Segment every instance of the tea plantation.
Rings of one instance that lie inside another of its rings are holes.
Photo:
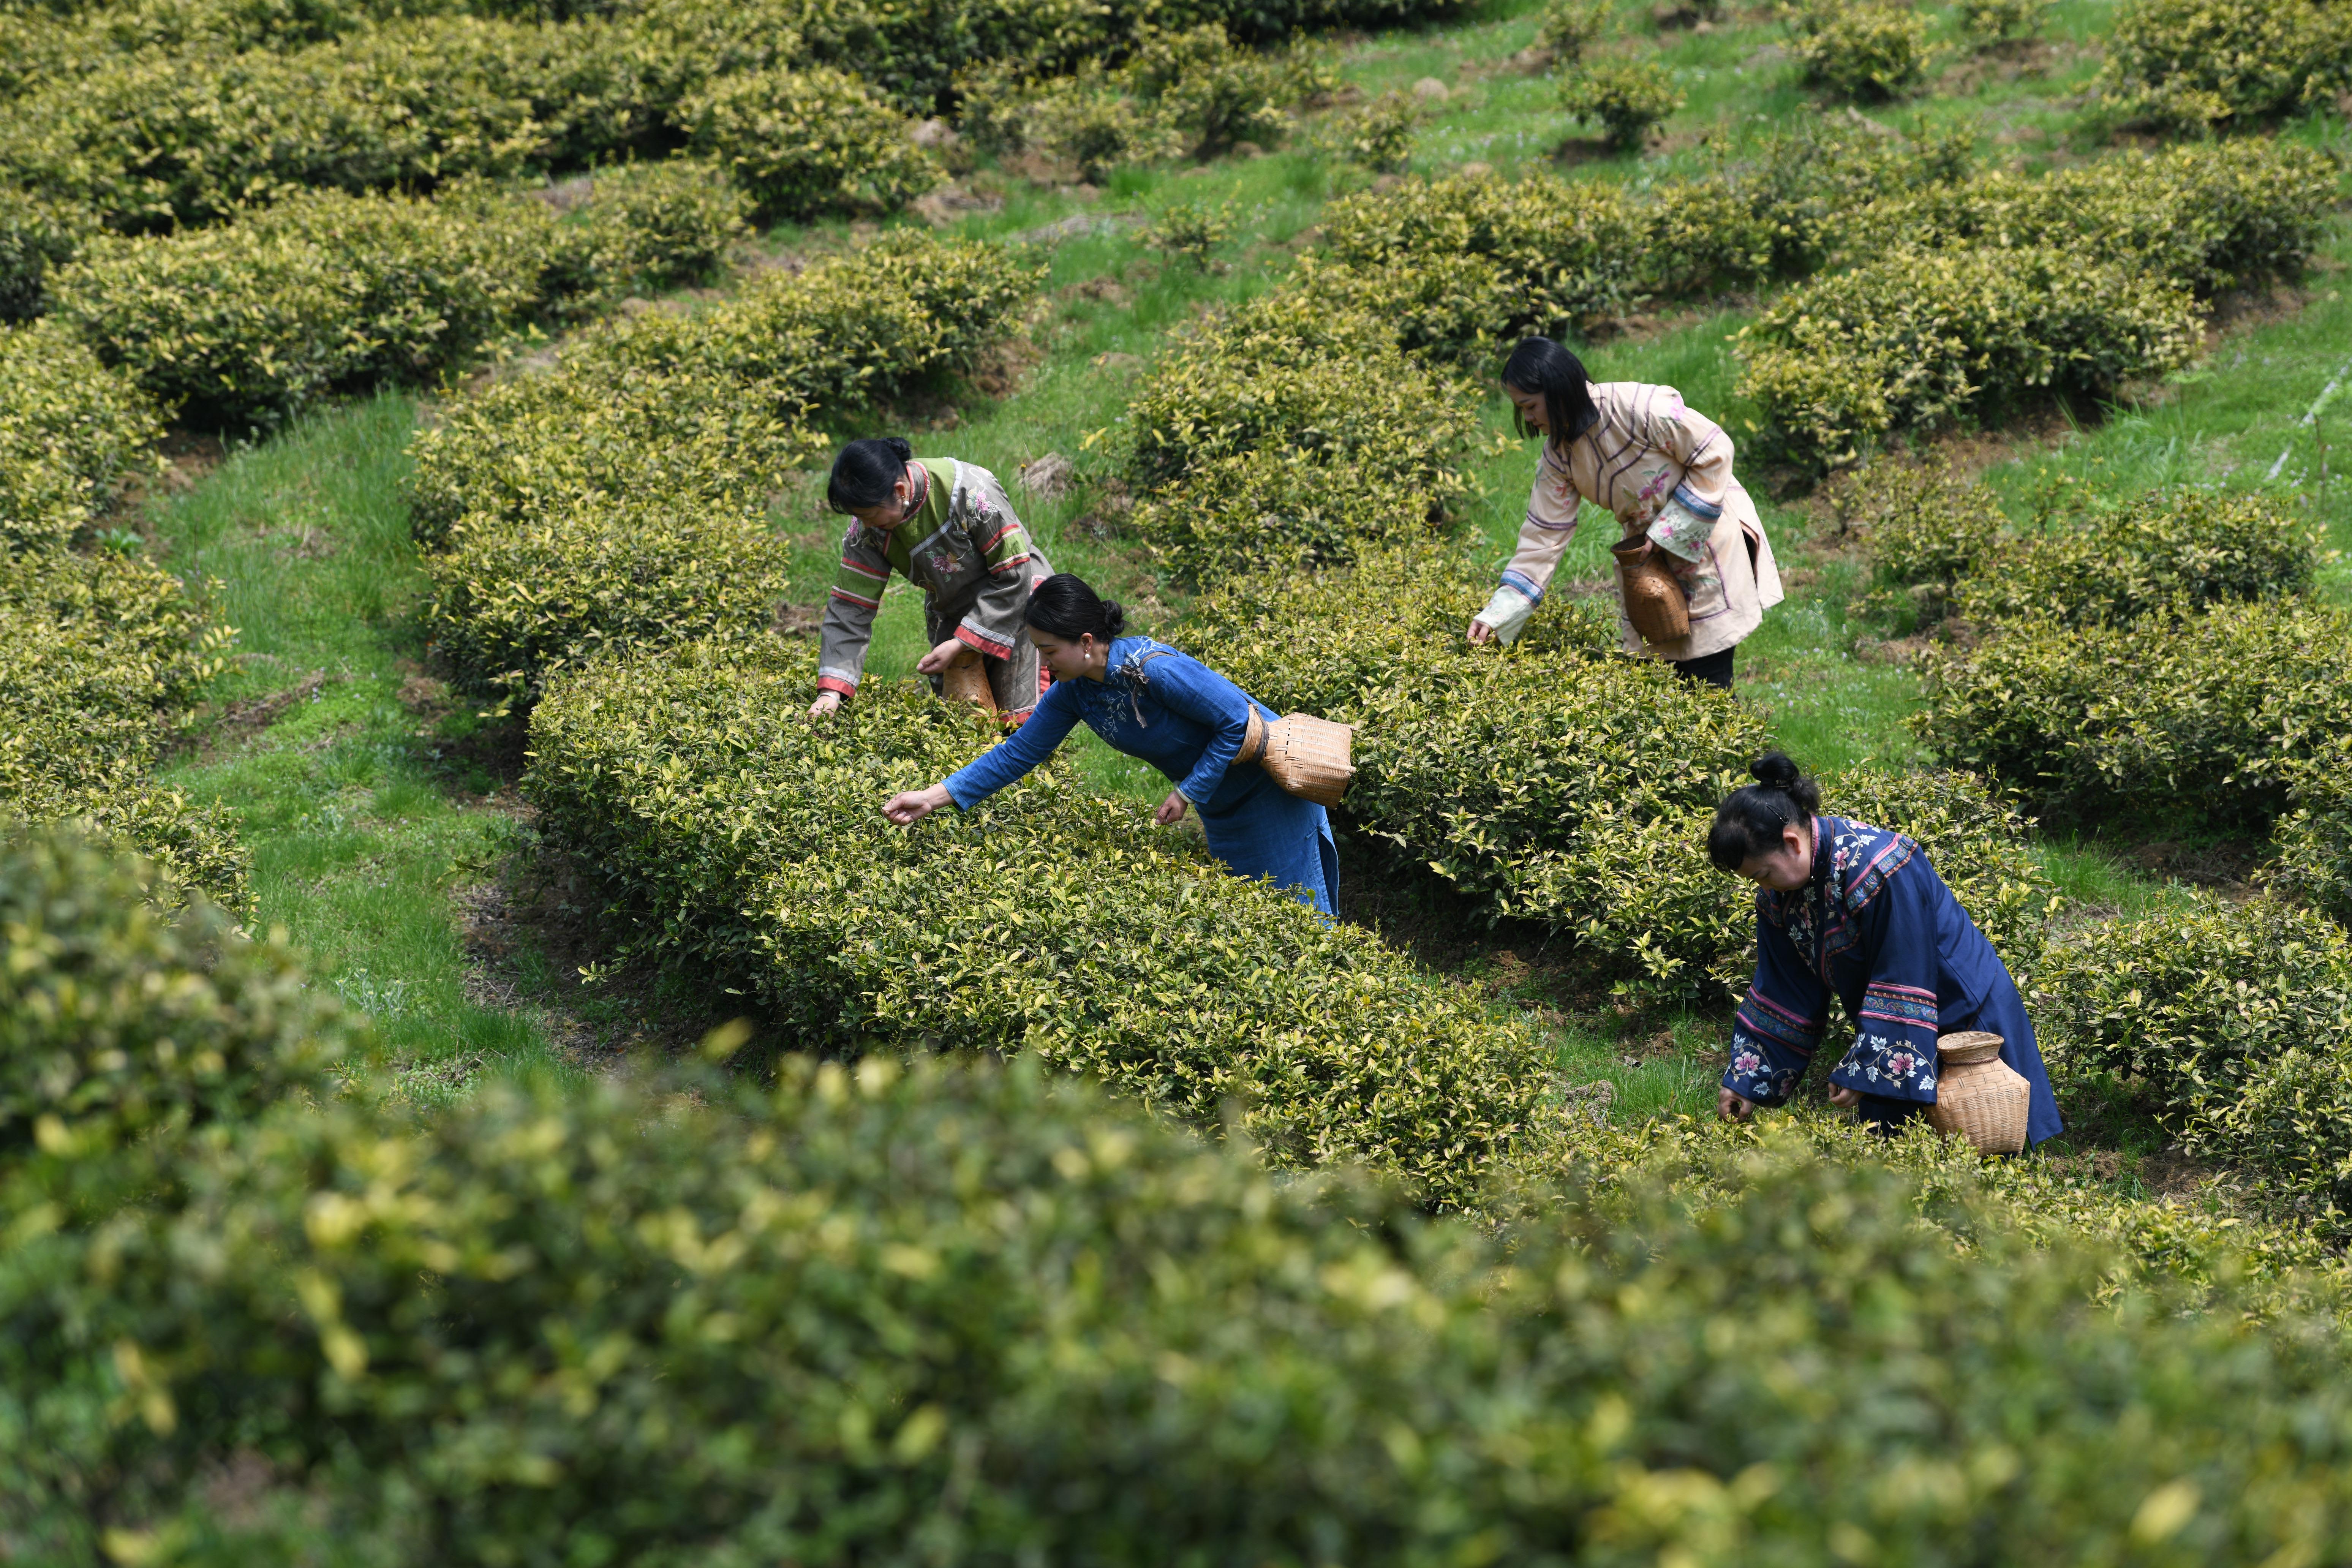
[[[2352,7],[2338,0],[1267,0],[1264,3],[0,0],[0,1563],[537,1565],[961,1563],[2299,1564],[2352,1561],[2352,511],[2341,435],[2352,408]],[[882,433],[996,472],[1041,548],[1266,702],[1357,726],[1335,921],[1221,869],[1192,827],[1151,825],[1167,781],[1080,732],[1055,762],[980,807],[897,830],[879,811],[992,742],[919,682],[920,595],[891,584],[858,695],[814,720],[815,625],[838,556],[823,474],[843,440]],[[2025,992],[2069,1130],[2020,1157],[1857,1129],[1814,1085],[1750,1125],[1715,1121],[1715,1085],[1755,948],[1752,901],[1702,853],[1713,805],[1773,745],[1821,776],[1824,806],[1916,837]],[[1668,383],[1730,433],[1789,584],[1723,692],[1618,652],[1604,516],[1590,510],[1541,607],[1508,649],[1464,637],[1515,541],[1536,458],[1496,375],[1526,333],[1568,342],[1602,380]]]

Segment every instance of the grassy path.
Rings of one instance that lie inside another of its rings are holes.
[[[169,782],[237,810],[255,851],[261,921],[285,926],[343,994],[375,1015],[417,1093],[446,1093],[479,1073],[571,1072],[581,1019],[623,1043],[651,1029],[645,995],[583,994],[527,931],[486,988],[457,894],[492,880],[530,844],[508,787],[520,759],[512,730],[482,723],[431,680],[416,611],[425,587],[399,489],[416,401],[391,395],[310,417],[226,459],[149,510],[151,546],[177,572],[215,580],[245,657],[215,693],[221,716]],[[1186,321],[1278,281],[1331,196],[1368,180],[1298,147],[1199,167],[1123,171],[1100,193],[1036,186],[982,168],[963,184],[994,206],[957,226],[973,237],[1011,237],[1076,216],[1085,231],[1045,247],[1045,298],[1006,395],[964,387],[932,402],[857,416],[838,433],[908,432],[921,451],[975,460],[1008,479],[1050,451],[1076,460],[1080,482],[1055,499],[1014,496],[1055,565],[1087,574],[1129,600],[1146,630],[1165,627],[1182,605],[1106,519],[1108,440],[1142,366]],[[2326,522],[2332,547],[2352,552],[2352,495],[2336,447],[2352,416],[2297,424],[2352,349],[2352,302],[2342,298],[2352,238],[2339,232],[2303,291],[2228,328],[2210,361],[2148,405],[2080,429],[2055,422],[1978,445],[1991,481],[2021,522],[2051,486],[2091,480],[2121,491],[2175,482],[2264,483]],[[1903,722],[1921,701],[1915,671],[1885,655],[1895,627],[1866,611],[1860,572],[1807,508],[1760,500],[1792,592],[1741,652],[1742,696],[1769,710],[1782,742],[1811,766],[1928,762]],[[1428,172],[1475,160],[1507,171],[1548,161],[1571,134],[1549,79],[1511,63],[1534,37],[1533,8],[1501,7],[1454,29],[1362,39],[1341,51],[1344,74],[1369,92],[1433,79],[1447,89],[1421,133],[1415,168]],[[1703,1016],[1626,1016],[1590,1003],[1560,1014],[1537,934],[1451,932],[1444,965],[1544,1016],[1572,1076],[1612,1081],[1622,1116],[1710,1103],[1719,1024]],[[1688,100],[1650,157],[1611,156],[1570,139],[1567,163],[1578,177],[1643,178],[1696,166],[1710,140],[1816,111],[1778,55],[1780,28],[1751,14],[1717,28],[1617,45],[1667,63]],[[2038,51],[1947,59],[1941,95],[1879,118],[1946,123],[1973,115],[1997,148],[2032,163],[2086,153],[2070,104],[2096,64],[2083,44],[2106,25],[2102,0],[2064,0]],[[1667,382],[1738,430],[1730,342],[1748,313],[1735,303],[1587,346],[1596,376]],[[2100,916],[2179,896],[2165,865],[2130,858],[2131,845],[2050,838],[2043,853],[2068,898]],[[1507,406],[1489,395],[1469,526],[1500,563],[1515,534],[1533,454],[1508,435]],[[822,598],[839,528],[813,476],[778,501],[775,523],[795,544],[794,599]],[[1148,220],[1179,201],[1223,208],[1233,234],[1203,266],[1150,247]],[[901,583],[886,599],[868,679],[904,677],[925,647],[917,596]],[[1084,736],[1078,755],[1092,784],[1145,811],[1165,781]],[[1586,529],[1562,567],[1563,579],[1604,577],[1605,529]],[[776,232],[771,243],[803,250],[843,243],[841,226]],[[2294,133],[2345,145],[2344,125],[2331,120]],[[2327,566],[2326,592],[2352,594],[2352,564]]]

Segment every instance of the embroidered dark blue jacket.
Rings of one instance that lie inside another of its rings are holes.
[[[1916,842],[1899,833],[1834,816],[1817,816],[1813,876],[1806,888],[1788,893],[1759,889],[1758,960],[1753,984],[1736,1017],[1729,1068],[1721,1081],[1742,1097],[1766,1106],[1783,1104],[1796,1089],[1817,1047],[1833,991],[1856,1024],[1856,1039],[1831,1074],[1831,1082],[1884,1100],[1933,1103],[1937,1082],[1938,1035],[1982,1027],[2004,1036],[2003,1056],[2034,1088],[2027,1136],[2037,1142],[2060,1131],[2059,1120],[2021,1001],[2000,959],[1942,881]]]

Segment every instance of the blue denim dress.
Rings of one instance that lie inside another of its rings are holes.
[[[958,807],[969,810],[1045,761],[1080,721],[1115,749],[1148,763],[1171,780],[1198,813],[1210,849],[1234,873],[1248,879],[1265,877],[1324,913],[1333,913],[1338,880],[1336,849],[1324,807],[1282,791],[1255,762],[1234,766],[1253,706],[1268,722],[1279,716],[1191,657],[1145,637],[1121,637],[1111,643],[1105,679],[1056,680],[1016,732],[943,782]]]

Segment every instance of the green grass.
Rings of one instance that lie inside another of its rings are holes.
[[[425,722],[399,697],[425,652],[413,616],[424,584],[399,489],[416,408],[411,398],[387,395],[307,418],[264,443],[236,450],[185,494],[153,505],[148,517],[152,550],[192,580],[214,580],[213,600],[238,632],[238,657],[213,695],[224,706],[316,685],[253,737],[223,724],[204,738],[222,754],[172,766],[164,782],[234,810],[255,853],[256,924],[284,929],[310,955],[322,978],[378,1022],[396,1069],[424,1094],[487,1071],[530,1074],[555,1065],[542,1032],[529,1016],[467,999],[465,955],[449,892],[505,856],[516,834],[512,816],[477,804],[496,781],[465,754],[477,728],[463,712],[441,726]]]

